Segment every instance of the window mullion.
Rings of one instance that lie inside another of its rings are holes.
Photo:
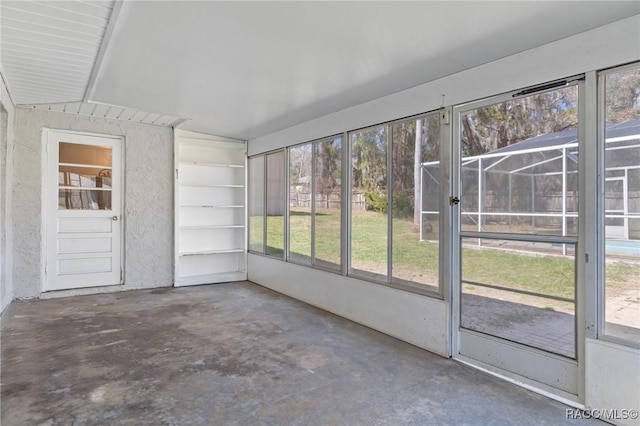
[[[316,265],[315,254],[316,217],[316,181],[317,177],[316,162],[316,151],[318,146],[318,142],[314,142],[316,143],[311,144],[311,186],[310,184],[311,192],[311,243],[310,251],[311,261],[311,265]]]
[[[393,259],[392,244],[393,236],[392,234],[393,230],[392,207],[393,193],[392,195],[393,181],[393,175],[392,171],[393,163],[393,147],[392,126],[386,124],[385,129],[387,160],[386,164],[387,170],[387,281],[389,284],[392,280],[392,265]]]
[[[352,202],[352,178],[351,155],[351,145],[348,132],[344,132],[342,137],[341,148],[342,157],[341,184],[341,198],[343,207],[341,210],[341,227],[343,231],[341,234],[341,274],[347,276],[351,265],[351,224]]]

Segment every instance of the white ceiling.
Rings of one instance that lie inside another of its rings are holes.
[[[51,93],[42,90],[39,101],[15,103],[49,103],[61,100],[76,101],[84,83],[88,81],[88,101],[120,106],[127,111],[148,111],[167,117],[188,119],[180,128],[242,139],[251,139],[339,110],[503,57],[640,13],[640,1],[591,1],[407,2],[317,2],[125,1],[109,28],[113,32],[104,50],[104,57],[93,70],[95,82],[91,85],[91,72],[83,68],[83,79]],[[7,55],[3,53],[0,63],[12,94],[19,78],[30,74],[54,81],[55,76],[66,72],[34,65],[15,69],[23,72],[6,71],[10,63],[23,61],[20,49],[12,49],[13,59],[5,64]],[[35,46],[49,58],[62,49],[39,37]],[[2,0],[2,50],[7,46],[5,24],[5,5],[13,1]],[[60,56],[55,66],[64,70],[72,68],[72,58]],[[67,34],[69,49],[85,36]],[[80,1],[105,6],[111,2]],[[66,30],[76,31],[76,25],[69,22]],[[19,31],[20,25],[13,23],[11,32]]]
[[[2,0],[0,4],[0,25],[1,31],[0,62],[11,96],[16,104],[56,103],[82,100],[103,41],[103,36],[107,28],[114,4],[114,0],[98,1],[12,1]]]
[[[177,126],[185,120],[181,118],[157,113],[152,113],[115,106],[93,103],[71,102],[66,102],[62,103],[44,104],[23,105],[38,110],[44,110],[89,116],[148,124],[170,127]]]

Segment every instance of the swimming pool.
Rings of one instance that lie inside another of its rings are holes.
[[[605,249],[607,254],[613,254],[636,255],[640,255],[640,241],[620,240],[607,240],[605,245]]]

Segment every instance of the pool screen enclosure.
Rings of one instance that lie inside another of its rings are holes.
[[[577,175],[578,163],[578,137],[576,128],[542,135],[479,155],[462,157],[461,178],[466,192],[460,195],[462,230],[484,232],[515,232],[520,234],[577,235],[578,189]],[[637,188],[640,181],[640,120],[632,120],[607,126],[606,152],[607,158],[605,194],[605,220],[608,239],[615,241],[608,245],[624,253],[640,251],[640,193],[628,188]],[[429,240],[429,216],[438,213],[438,202],[439,162],[424,162],[421,168],[421,179],[422,217],[420,230],[421,240]],[[475,183],[464,185],[464,180]],[[565,245],[562,254],[567,254]]]

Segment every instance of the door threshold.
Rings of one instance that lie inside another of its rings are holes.
[[[470,367],[506,381],[556,401],[573,408],[584,410],[585,408],[584,404],[580,403],[578,396],[552,387],[513,373],[508,372],[462,355],[456,357],[452,357],[453,360]]]
[[[43,291],[38,298],[43,299],[50,299],[74,296],[85,295],[89,295],[107,293],[119,292],[125,289],[123,284],[112,285],[91,287],[73,289],[57,290],[53,290]]]

